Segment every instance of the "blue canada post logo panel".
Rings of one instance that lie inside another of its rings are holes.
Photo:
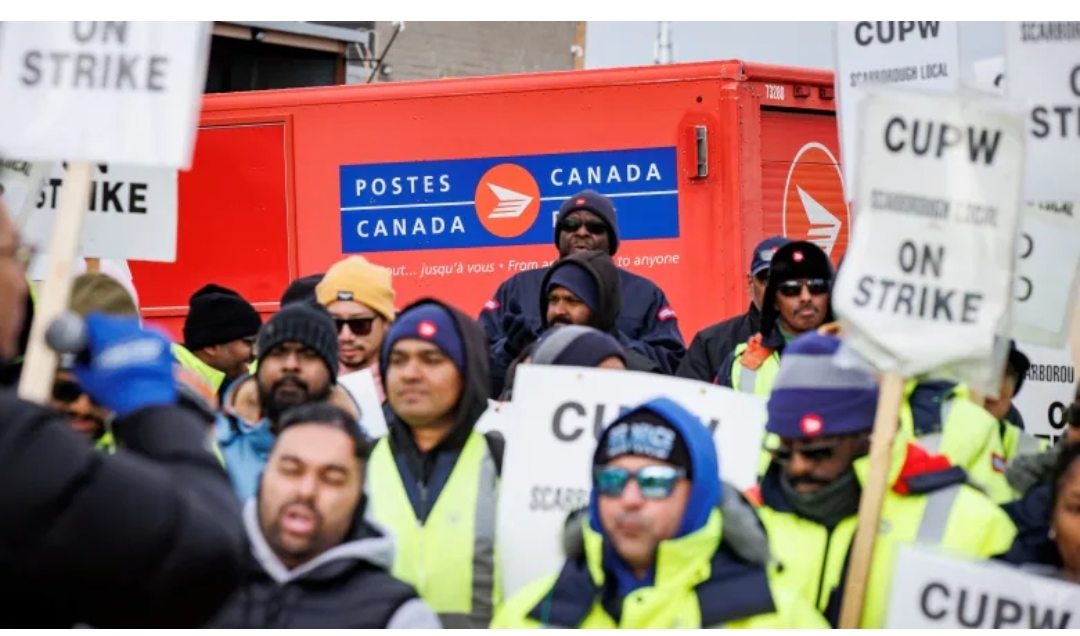
[[[588,187],[610,197],[616,207],[622,240],[675,238],[679,236],[677,154],[675,147],[525,156],[340,166],[340,188],[342,251],[348,253],[552,244],[555,213],[566,198]]]

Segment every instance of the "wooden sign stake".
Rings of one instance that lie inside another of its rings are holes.
[[[904,378],[891,372],[883,375],[879,390],[879,401],[873,427],[869,454],[870,470],[867,480],[864,484],[860,501],[857,527],[852,546],[850,564],[843,593],[839,629],[858,629],[861,624],[872,558],[880,521],[881,508],[888,483],[892,461],[892,450],[898,427],[900,408],[903,400]]]
[[[81,237],[83,222],[92,183],[92,164],[85,162],[69,163],[61,188],[58,207],[48,249],[49,257],[47,273],[39,293],[17,393],[21,398],[41,404],[46,404],[51,394],[58,356],[46,345],[44,336],[49,324],[67,308],[71,289],[71,273]]]

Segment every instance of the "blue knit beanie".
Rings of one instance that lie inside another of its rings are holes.
[[[878,386],[873,376],[861,369],[842,368],[833,360],[841,341],[835,336],[810,332],[797,337],[786,346],[780,360],[780,366],[767,404],[768,418],[766,430],[783,438],[808,438],[851,434],[870,431],[873,427],[878,401]]]
[[[418,339],[432,342],[453,362],[461,374],[465,375],[465,365],[464,344],[455,319],[445,308],[435,303],[425,303],[414,307],[399,315],[391,327],[384,340],[381,356],[381,363],[384,369],[388,367],[389,355],[395,343],[402,339]]]

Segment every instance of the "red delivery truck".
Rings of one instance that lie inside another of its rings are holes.
[[[192,170],[181,174],[178,255],[175,263],[132,262],[131,267],[146,319],[164,323],[178,339],[190,294],[209,281],[235,289],[269,315],[287,284],[297,277],[322,271],[346,254],[359,254],[392,269],[399,307],[420,296],[436,295],[477,316],[500,283],[516,272],[555,260],[554,213],[564,199],[588,187],[610,196],[616,205],[622,239],[616,263],[653,280],[665,291],[687,342],[703,326],[744,310],[748,301],[745,276],[751,249],[761,238],[778,234],[817,241],[838,262],[847,244],[850,226],[842,191],[833,82],[831,72],[729,61],[212,95],[204,98]]]

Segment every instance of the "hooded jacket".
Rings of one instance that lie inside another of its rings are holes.
[[[750,340],[749,345],[757,347],[763,347],[781,357],[786,341],[778,325],[779,312],[774,305],[779,285],[787,281],[807,277],[822,277],[831,282],[835,279],[834,267],[828,257],[816,244],[806,241],[795,241],[785,245],[776,251],[770,264],[770,274],[763,297],[763,305],[761,310],[759,331]],[[716,376],[716,382],[721,386],[731,386],[732,368],[739,355],[732,351],[718,370]],[[830,298],[821,324],[827,324],[835,320],[832,307],[830,287]],[[805,262],[793,263],[792,255],[797,250],[805,255]]]
[[[363,520],[363,500],[358,504],[352,527],[344,541],[297,568],[289,570],[273,552],[260,528],[257,499],[251,499],[244,508],[244,524],[251,547],[247,576],[243,584],[207,627],[219,629],[253,628],[258,629],[294,628],[299,629],[343,628],[348,629],[441,628],[438,618],[419,598],[413,587],[390,576],[394,553],[393,538],[372,522]]]
[[[662,373],[673,373],[686,353],[685,342],[679,330],[677,317],[663,291],[649,279],[622,268],[616,269],[622,291],[622,304],[616,316],[617,328],[623,342],[632,342],[634,349],[643,352],[648,358],[657,361]],[[517,273],[499,286],[492,299],[487,302],[479,315],[479,320],[485,332],[493,354],[492,365],[492,390],[496,395],[502,391],[507,367],[513,357],[494,358],[498,342],[506,337],[502,327],[502,319],[509,313],[519,310],[537,329],[544,314],[539,308],[544,282],[552,267],[542,267]]]
[[[453,317],[462,340],[465,360],[461,393],[456,409],[454,423],[449,434],[435,447],[425,454],[420,452],[413,439],[409,426],[390,410],[392,416],[388,421],[388,443],[397,463],[403,482],[425,486],[427,492],[426,505],[413,501],[418,520],[423,521],[434,505],[445,483],[430,484],[439,456],[450,454],[454,456],[454,461],[473,431],[476,422],[488,406],[489,388],[488,350],[483,331],[475,320],[447,304],[431,298],[425,298],[414,302],[398,314],[402,315],[419,304],[434,303],[445,309]],[[387,367],[380,365],[380,373],[384,386],[389,387],[387,380]]]
[[[591,493],[587,523],[582,524],[581,549],[571,548],[560,572],[529,584],[498,610],[491,628],[642,628],[653,629],[715,627],[740,628],[826,628],[827,623],[809,604],[787,591],[774,589],[769,581],[767,541],[759,523],[734,489],[722,489],[714,442],[708,429],[690,413],[671,400],[660,397],[626,413],[620,420],[642,411],[652,411],[675,427],[688,447],[693,474],[686,510],[675,536],[659,544],[654,569],[642,580],[636,580],[614,551],[599,520],[597,491]],[[734,525],[730,533],[727,527],[729,510]]]
[[[596,284],[598,298],[596,311],[592,312],[589,326],[613,336],[622,344],[627,353],[627,369],[632,370],[659,373],[663,372],[659,359],[653,349],[630,339],[618,329],[617,324],[623,304],[623,291],[618,269],[609,255],[598,251],[576,253],[566,257],[557,262],[548,270],[541,282],[539,304],[541,320],[541,332],[546,331],[551,325],[547,322],[548,298],[546,291],[553,275],[557,269],[570,263],[575,263],[591,275]]]

